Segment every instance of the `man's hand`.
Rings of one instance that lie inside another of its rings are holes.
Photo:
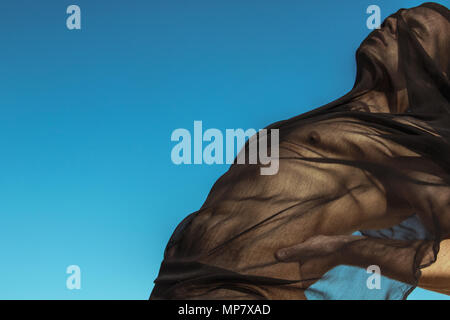
[[[361,236],[326,236],[320,235],[308,239],[304,242],[294,246],[278,250],[275,255],[280,262],[298,262],[302,273],[313,275],[311,280],[304,283],[308,286],[319,280],[324,274],[336,266],[345,264],[360,267],[366,267],[372,264],[379,265],[387,276],[393,279],[407,283],[414,283],[414,274],[405,274],[405,265],[412,265],[417,248],[421,241],[405,241],[368,238]],[[450,240],[443,240],[440,245],[440,250],[436,262],[421,270],[421,277],[418,285],[422,288],[445,294],[450,295]],[[432,260],[431,252],[423,257],[422,265]],[[394,261],[388,258],[394,253],[405,258]],[[429,245],[432,246],[432,240]]]
[[[349,236],[345,235],[337,236],[332,236],[318,235],[320,236],[315,236],[308,239],[304,242],[288,248],[284,248],[277,251],[276,254],[277,259],[284,262],[292,262],[296,261],[301,262],[312,258],[316,258],[333,255],[337,254],[347,243],[363,238],[358,236]]]
[[[343,259],[344,255],[341,251],[348,243],[363,238],[358,236],[328,236],[320,235],[308,239],[304,242],[291,247],[279,249],[274,256],[281,262],[298,262],[301,274],[308,274],[309,278],[305,283],[306,286],[309,286],[320,279],[324,274],[333,268],[343,263]]]

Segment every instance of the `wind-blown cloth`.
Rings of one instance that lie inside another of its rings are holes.
[[[293,118],[270,125],[267,129],[279,129],[280,145],[279,173],[270,177],[260,175],[260,165],[235,164],[216,182],[201,209],[185,218],[175,230],[166,248],[163,261],[150,299],[330,299],[334,298],[405,299],[418,284],[420,269],[436,261],[440,240],[450,237],[450,107],[449,103],[450,47],[449,10],[441,5],[426,2],[417,11],[401,10],[389,18],[396,20],[393,36],[395,50],[388,51],[381,42],[374,44],[368,37],[357,51],[357,76],[353,89],[343,97],[327,105]],[[358,230],[369,239],[380,239],[366,244],[349,256],[348,267],[341,266],[319,275],[312,271],[319,268],[320,258],[316,268],[299,263],[282,263],[274,257],[277,250],[297,244],[317,235],[350,235]],[[383,278],[384,284],[380,290],[367,290],[366,285],[367,273],[351,261],[360,259],[360,255],[383,257],[386,265],[380,265],[381,271],[394,265],[400,280]],[[373,112],[377,108],[359,99],[372,93],[385,96],[390,111]],[[419,14],[430,15],[442,31],[432,33],[433,25],[420,25]],[[377,58],[376,51],[390,55],[385,59]],[[398,63],[394,69],[387,60]],[[399,100],[400,92],[405,98]]]

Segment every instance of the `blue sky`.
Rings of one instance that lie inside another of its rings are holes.
[[[227,169],[227,165],[205,165],[175,166],[170,159],[172,131],[178,128],[192,129],[194,120],[202,120],[204,128],[261,128],[275,121],[293,116],[324,104],[344,94],[352,87],[355,73],[354,53],[360,42],[371,31],[366,28],[366,8],[372,4],[380,5],[383,18],[400,8],[418,5],[421,1],[343,1],[321,0],[316,1],[156,0],[99,1],[95,0],[49,1],[16,0],[0,2],[1,73],[0,82],[0,196],[1,299],[147,299],[159,268],[165,244],[179,221],[200,207],[215,180]],[[79,5],[82,13],[82,30],[67,30],[66,25],[66,8],[73,3]],[[67,290],[65,269],[71,264],[80,265],[82,276],[81,290]],[[446,297],[416,289],[411,298],[444,298]]]

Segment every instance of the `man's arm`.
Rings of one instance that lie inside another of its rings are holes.
[[[339,265],[348,265],[366,268],[371,265],[378,265],[383,275],[405,283],[416,284],[416,277],[411,266],[415,263],[415,259],[420,259],[417,263],[424,265],[433,262],[432,248],[433,241],[408,241],[372,238],[357,236],[316,236],[296,246],[279,250],[276,255],[279,260],[285,262],[292,262],[297,261],[302,264],[315,259],[327,259],[326,268],[322,272],[324,273],[333,267]],[[421,270],[422,274],[419,280],[418,286],[428,290],[450,295],[450,240],[441,241],[441,247],[436,262]]]

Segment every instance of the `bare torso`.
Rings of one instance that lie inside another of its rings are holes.
[[[167,258],[193,260],[242,274],[296,280],[310,278],[297,263],[279,263],[273,254],[280,248],[292,246],[316,235],[350,234],[360,229],[380,229],[398,224],[421,207],[421,199],[437,191],[445,195],[449,190],[436,187],[419,188],[414,184],[409,185],[396,176],[406,167],[436,166],[407,149],[381,137],[378,130],[369,128],[351,118],[337,118],[310,124],[292,131],[280,140],[280,168],[278,174],[271,176],[261,176],[258,165],[235,165],[216,182],[202,208],[182,232],[182,240],[168,250]],[[439,176],[409,169],[403,172],[408,177],[429,182],[439,182]],[[290,293],[281,293],[275,298],[303,298],[300,289],[295,297]],[[378,172],[377,164],[381,164],[380,169],[386,172]],[[353,161],[358,161],[359,166],[355,166]],[[263,296],[266,291],[260,290]]]

